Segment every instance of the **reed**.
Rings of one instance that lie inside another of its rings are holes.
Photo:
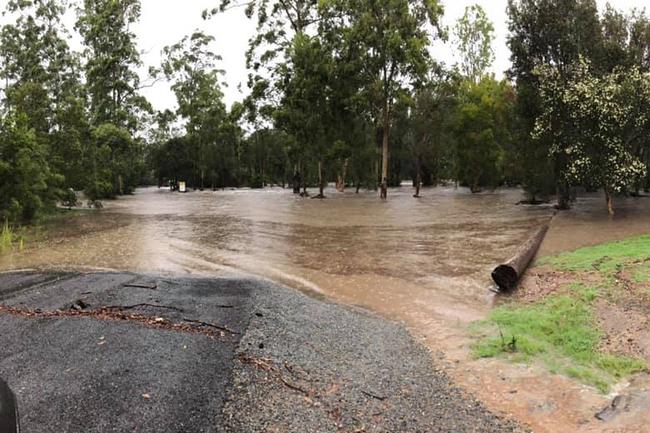
[[[13,248],[15,243],[17,243],[20,250],[23,246],[23,241],[22,237],[19,237],[13,227],[6,220],[0,230],[0,254],[5,252]]]

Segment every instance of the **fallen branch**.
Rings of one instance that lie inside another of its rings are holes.
[[[124,310],[133,309],[141,307],[148,307],[164,309],[168,309],[180,312],[185,311],[176,307],[160,305],[144,303],[137,304],[124,306],[107,306],[102,308],[108,310],[114,309],[119,310]]]
[[[537,230],[531,237],[527,239],[525,243],[521,245],[513,257],[505,263],[498,266],[493,270],[491,276],[500,289],[504,291],[511,291],[516,287],[519,280],[536,254],[550,225],[546,224]]]
[[[191,319],[183,318],[183,321],[191,323],[199,324],[199,325],[216,329],[235,335],[241,334],[239,332],[235,331],[232,330],[224,326],[217,325],[210,323]]]
[[[156,290],[157,289],[157,285],[153,285],[135,284],[124,284],[123,287],[128,288],[140,288],[152,290]]]
[[[299,392],[303,394],[307,397],[311,397],[316,393],[310,392],[301,387],[286,380],[281,371],[274,363],[271,359],[265,358],[256,358],[240,355],[238,358],[240,362],[255,366],[260,369],[273,374],[282,384],[291,389]],[[284,368],[287,368],[286,363]]]
[[[142,325],[149,328],[169,330],[173,331],[198,334],[202,334],[212,338],[225,336],[224,331],[215,325],[194,321],[203,326],[195,326],[185,323],[178,323],[159,317],[135,314],[126,314],[118,309],[107,307],[94,310],[84,311],[75,310],[57,311],[50,311],[46,312],[36,309],[37,310],[22,309],[0,305],[0,314],[4,313],[27,318],[54,318],[77,317],[86,317],[99,320],[112,321],[125,321]],[[216,333],[212,328],[221,330]],[[225,332],[234,333],[229,330]]]
[[[383,401],[387,398],[385,397],[379,396],[363,390],[360,390],[361,393],[369,397],[374,398],[378,400]]]

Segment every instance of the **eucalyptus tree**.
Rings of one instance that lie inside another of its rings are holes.
[[[229,0],[221,0],[220,4],[214,8],[203,12],[204,19],[235,8],[244,7],[244,13],[250,19],[256,18],[257,26],[256,33],[249,41],[249,46],[246,52],[246,65],[249,70],[248,85],[251,90],[251,95],[249,108],[270,118],[282,95],[281,91],[277,87],[285,78],[287,64],[295,36],[305,34],[312,29],[319,20],[319,4],[317,0],[252,0],[240,3]]]
[[[136,37],[130,27],[140,19],[140,0],[84,0],[78,11],[76,27],[82,37],[84,45],[84,68],[90,115],[91,132],[94,142],[91,148],[92,182],[86,189],[95,198],[108,197],[129,192],[134,188],[139,177],[137,171],[141,170],[144,163],[143,146],[141,140],[133,136],[138,132],[143,114],[151,111],[150,104],[139,94],[140,80],[136,69],[142,64],[136,45]]]
[[[381,161],[381,175],[382,189],[384,193],[389,177],[389,140],[393,106],[399,95],[405,93],[411,85],[423,80],[430,67],[431,62],[429,47],[433,38],[444,36],[438,23],[443,11],[441,4],[436,0],[328,0],[322,3],[333,9],[334,13],[344,17],[340,22],[340,28],[331,29],[346,39],[347,43],[357,47],[358,63],[363,66],[359,69],[360,83],[360,92],[373,113],[376,124],[382,130]]]
[[[467,6],[463,16],[459,18],[454,29],[454,37],[457,51],[460,55],[460,69],[464,76],[474,82],[478,82],[486,72],[494,60],[494,52],[492,45],[494,38],[494,26],[481,6],[475,5]]]
[[[136,37],[131,28],[140,18],[141,9],[140,0],[83,0],[83,6],[79,9],[76,27],[82,36],[85,48],[84,67],[93,125],[108,123],[134,131],[138,130],[138,115],[141,110],[150,110],[149,103],[139,94],[140,80],[136,69],[142,64],[136,43]]]
[[[455,155],[448,151],[455,145],[455,138],[452,132],[452,123],[458,100],[458,82],[453,75],[442,73],[432,75],[426,83],[415,91],[410,112],[410,121],[408,127],[408,147],[413,160],[414,184],[416,189],[414,197],[420,197],[420,189],[423,184],[432,185],[444,174],[450,175],[452,170],[450,166],[455,164]]]
[[[318,0],[252,0],[240,3],[229,0],[222,0],[214,9],[204,11],[203,17],[208,18],[218,13],[222,13],[235,8],[244,7],[244,13],[250,19],[256,19],[257,25],[256,33],[249,41],[249,45],[246,55],[246,65],[249,71],[247,83],[251,93],[244,102],[247,109],[249,122],[264,127],[274,123],[278,117],[286,118],[286,109],[281,104],[290,100],[285,93],[291,79],[290,75],[294,69],[291,63],[292,53],[295,47],[295,39],[316,33],[315,28],[320,20],[320,9]],[[286,150],[294,166],[294,177],[305,181],[308,152],[305,143],[291,139],[291,148]],[[290,135],[306,135],[304,127],[295,122],[285,122],[277,125]],[[298,126],[298,130],[286,129],[291,126]]]
[[[580,183],[602,188],[605,193],[608,212],[614,214],[612,199],[614,194],[636,189],[646,173],[646,167],[633,150],[640,141],[646,142],[650,129],[650,76],[640,72],[637,67],[615,69],[612,73],[601,75],[594,73],[588,61],[582,60],[573,66],[568,79],[556,70],[547,66],[539,68],[538,73],[542,84],[541,95],[544,109],[541,116],[537,119],[534,138],[551,141],[551,154],[566,152],[568,164],[562,174],[567,182]]]
[[[550,143],[531,139],[535,121],[544,108],[539,94],[540,84],[534,69],[541,65],[548,65],[557,71],[559,77],[565,77],[572,65],[581,55],[590,59],[596,59],[600,54],[602,37],[597,6],[595,0],[508,0],[509,27],[508,44],[511,51],[512,65],[508,74],[515,82],[517,90],[517,109],[521,122],[521,132],[518,138],[520,159],[523,166],[524,185],[528,191],[542,196],[552,191],[545,191],[546,179],[554,179],[558,200],[558,207],[563,209],[569,207],[569,190],[562,173],[566,169],[567,152],[555,152],[549,162]]]
[[[216,63],[222,58],[209,49],[214,40],[213,37],[197,31],[173,45],[163,48],[162,73],[172,82],[171,88],[175,95],[178,106],[176,114],[185,121],[185,127],[188,137],[193,144],[194,166],[193,186],[203,189],[208,179],[214,188],[218,176],[224,177],[228,168],[220,164],[226,159],[232,160],[236,154],[232,142],[222,138],[223,127],[229,122],[228,112],[223,101],[223,93],[221,89],[221,78],[223,71],[217,68]]]
[[[324,176],[323,167],[329,148],[333,143],[331,131],[332,131],[331,95],[332,59],[330,53],[327,48],[318,37],[313,37],[303,34],[299,34],[294,38],[293,47],[290,52],[289,73],[287,82],[282,86],[283,96],[280,106],[275,115],[279,125],[286,127],[316,160],[317,166],[319,193],[317,197],[324,198],[323,191],[326,182]]]

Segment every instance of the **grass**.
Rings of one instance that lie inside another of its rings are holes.
[[[520,305],[512,303],[495,308],[487,320],[475,323],[474,329],[482,336],[472,347],[475,357],[487,357],[504,356],[515,362],[531,362],[538,359],[553,373],[563,374],[595,387],[605,393],[613,383],[624,377],[647,368],[646,362],[640,359],[606,353],[599,350],[602,334],[598,328],[593,302],[601,296],[611,298],[616,286],[613,282],[617,271],[625,269],[630,272],[636,282],[650,282],[650,234],[620,241],[584,248],[538,261],[555,269],[573,272],[576,280],[560,294],[551,295],[531,304]],[[581,283],[581,272],[598,270],[603,278],[598,287],[588,287]]]
[[[16,247],[21,250],[22,250],[24,244],[24,240],[6,220],[4,224],[0,229],[0,254],[10,250]]]
[[[541,264],[548,264],[559,270],[574,271],[584,271],[597,269],[602,272],[609,272],[614,271],[623,264],[645,260],[650,257],[650,235],[644,235],[619,241],[581,248],[573,251],[542,259],[538,262]]]

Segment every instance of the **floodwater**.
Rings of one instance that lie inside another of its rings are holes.
[[[421,198],[415,200],[409,187],[390,190],[388,200],[382,203],[374,192],[337,192],[329,187],[324,200],[300,198],[283,189],[207,191],[182,194],[156,188],[142,188],[133,195],[108,203],[99,211],[86,211],[68,219],[53,222],[40,240],[29,243],[24,251],[0,256],[0,270],[35,268],[88,269],[118,269],[160,274],[251,275],[266,278],[315,295],[349,304],[362,306],[404,324],[431,349],[444,351],[451,365],[452,376],[494,408],[508,411],[537,427],[560,417],[557,413],[504,407],[500,393],[508,392],[500,382],[484,388],[495,365],[467,361],[467,323],[484,317],[494,302],[490,272],[494,265],[509,257],[536,227],[554,218],[540,254],[549,254],[634,234],[650,232],[650,198],[619,199],[615,202],[618,212],[614,220],[607,216],[604,199],[596,194],[580,198],[573,210],[555,215],[552,206],[515,205],[523,197],[519,190],[500,190],[473,195],[463,188],[443,187],[423,189]],[[512,375],[522,374],[500,363],[500,370]],[[563,431],[573,430],[562,424]]]
[[[340,193],[330,190],[324,200],[299,198],[284,189],[209,191],[181,194],[155,188],[139,189],[135,195],[105,203],[105,209],[58,222],[48,229],[46,239],[21,253],[0,258],[0,268],[103,268],[161,273],[227,275],[255,274],[297,288],[384,311],[388,307],[390,315],[403,321],[404,315],[419,314],[418,304],[430,313],[447,317],[476,317],[476,310],[489,306],[490,269],[508,256],[532,229],[548,220],[552,213],[550,207],[515,206],[522,196],[519,191],[509,190],[473,195],[462,189],[446,188],[425,189],[421,199],[413,199],[411,188],[393,190],[387,202],[380,201],[374,192]]]

